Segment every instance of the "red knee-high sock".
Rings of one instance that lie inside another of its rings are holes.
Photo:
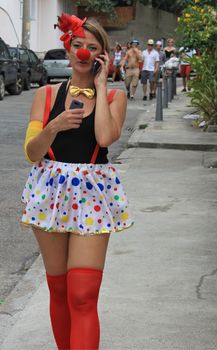
[[[73,268],[68,271],[67,281],[68,283],[68,301],[71,319],[71,326],[70,349],[73,350],[90,350],[95,350],[99,348],[100,327],[97,309],[97,304],[103,271],[89,268]]]
[[[70,333],[71,325],[69,309],[67,299],[67,274],[55,276],[53,276],[46,274],[47,280],[48,285],[50,293],[50,315],[53,332],[56,343],[59,350],[70,350]]]

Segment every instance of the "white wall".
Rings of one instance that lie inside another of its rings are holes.
[[[39,0],[38,3],[38,10],[37,33],[37,39],[35,51],[46,51],[49,49],[55,48],[57,47],[61,47],[61,44],[59,40],[60,34],[58,29],[54,30],[54,24],[57,23],[57,15],[59,15],[59,6],[58,1],[51,0],[53,1],[48,0]]]
[[[34,0],[35,4],[35,11],[34,16],[31,20],[30,41],[30,48],[38,52],[43,52],[56,47],[62,47],[62,44],[59,39],[61,35],[61,33],[58,29],[54,30],[54,23],[57,23],[57,16],[61,14],[63,10],[63,4],[62,0]],[[22,12],[20,8],[20,0],[0,0],[0,6],[7,12],[5,13],[0,7],[0,35],[6,43],[12,46],[16,45],[22,42]],[[13,23],[13,26],[10,22],[9,15]],[[14,24],[15,29],[16,30],[12,29]],[[15,30],[17,34],[16,37]]]
[[[10,45],[17,45],[20,41],[21,43],[22,27],[22,20],[20,16],[20,1],[18,0],[0,0],[0,6],[1,7],[8,13],[5,13],[0,7],[0,37],[2,37],[5,42]],[[13,25],[10,22],[9,15],[13,23]],[[18,36],[19,38],[19,42],[17,38],[17,37]],[[16,30],[14,30],[13,26],[14,25],[15,29]],[[17,35],[16,36],[15,32],[16,31]]]

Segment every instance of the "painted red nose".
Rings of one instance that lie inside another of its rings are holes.
[[[90,51],[84,48],[79,48],[77,51],[77,56],[81,61],[85,61],[89,59],[90,57]]]

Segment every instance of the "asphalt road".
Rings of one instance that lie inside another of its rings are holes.
[[[29,229],[21,227],[19,223],[23,207],[20,200],[22,191],[30,168],[29,164],[25,160],[23,153],[23,142],[28,121],[31,104],[36,88],[33,88],[29,91],[25,91],[19,96],[11,96],[7,95],[4,100],[0,102],[0,162],[1,170],[0,193],[0,239],[1,243],[0,248],[0,302],[1,304],[19,280],[26,272],[39,254],[38,247],[34,237]],[[126,144],[135,126],[137,114],[134,108],[140,109],[144,108],[143,104],[141,100],[142,92],[141,86],[138,87],[138,101],[129,101],[127,116],[120,140],[111,146],[109,154],[110,160],[115,163],[115,159],[126,148]],[[124,83],[109,83],[109,88],[124,88]]]

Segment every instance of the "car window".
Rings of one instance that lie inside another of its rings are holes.
[[[48,51],[45,55],[44,60],[64,60],[68,59],[66,53],[67,52],[63,49],[59,49],[61,50],[52,50]]]
[[[4,58],[8,59],[11,58],[8,50],[5,44],[1,41],[0,42],[0,58]]]
[[[18,53],[16,48],[13,48],[9,47],[8,49],[9,49],[10,54],[13,58],[17,58],[17,53]]]
[[[20,59],[21,61],[26,63],[29,62],[29,58],[27,50],[23,49],[20,49]]]
[[[28,53],[29,51],[30,58],[33,63],[37,63],[39,61],[38,57],[34,54],[34,52],[29,50]]]

